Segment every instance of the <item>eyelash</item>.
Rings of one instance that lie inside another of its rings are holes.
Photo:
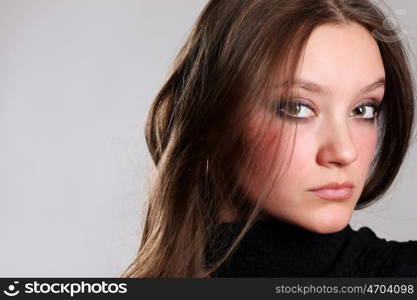
[[[305,107],[306,107],[312,111],[315,112],[315,110],[309,105],[301,101],[297,100],[293,100],[289,99],[291,100],[285,100],[279,101],[279,102],[276,106],[276,112],[279,116],[279,117],[288,119],[293,120],[307,120],[311,118],[299,117],[295,117],[290,114],[284,112],[285,106],[289,107],[291,105],[299,105]],[[377,100],[372,98],[371,101],[366,102],[356,107],[355,109],[362,107],[371,106],[374,110],[374,117],[370,118],[358,118],[366,122],[372,123],[375,121],[379,114],[380,108],[378,103]]]

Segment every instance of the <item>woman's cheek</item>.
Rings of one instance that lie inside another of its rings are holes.
[[[314,170],[315,157],[318,147],[317,143],[319,137],[312,132],[307,129],[300,130],[300,127],[295,138],[294,148],[290,166],[289,167],[288,172],[292,173],[296,171],[297,175],[293,180],[297,182],[297,178],[302,178],[302,175],[308,174],[310,170]]]
[[[377,136],[377,127],[373,126],[367,130],[357,130],[354,136],[355,143],[358,154],[358,160],[357,164],[361,175],[362,180],[365,181],[367,175],[371,164],[374,157],[377,144],[378,141]]]
[[[289,161],[284,159],[289,156],[291,150],[292,142],[287,145],[283,144],[281,140],[281,128],[278,122],[269,122],[262,123],[258,118],[254,118],[245,129],[244,136],[244,147],[253,150],[253,157],[250,168],[247,172],[240,172],[241,181],[246,191],[254,198],[258,198],[262,191],[272,189],[275,181],[274,179],[278,177],[285,167],[285,162]],[[294,137],[289,135],[285,135],[285,139],[290,139]],[[286,145],[288,149],[286,153],[282,150]]]

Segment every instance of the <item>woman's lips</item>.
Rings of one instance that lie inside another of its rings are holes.
[[[346,188],[330,189],[323,189],[313,190],[311,191],[320,197],[327,200],[344,200],[348,199],[352,196],[353,192],[353,188],[349,187],[344,187]]]

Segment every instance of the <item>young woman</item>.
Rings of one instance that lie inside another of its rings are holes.
[[[212,0],[207,4],[175,61],[169,77],[152,104],[146,126],[146,139],[155,167],[147,202],[147,211],[140,245],[137,255],[122,277],[318,277],[417,276],[417,241],[397,242],[378,238],[367,226],[355,231],[348,225],[354,209],[364,208],[383,196],[390,186],[398,172],[411,140],[414,117],[414,83],[409,64],[409,56],[398,31],[383,25],[386,16],[375,4],[364,0]]]

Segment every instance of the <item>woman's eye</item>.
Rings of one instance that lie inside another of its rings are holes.
[[[307,105],[297,101],[287,101],[282,103],[278,106],[277,113],[281,115],[286,115],[287,117],[299,119],[303,119],[311,117],[311,113],[313,110]]]
[[[367,103],[356,107],[353,111],[353,113],[357,113],[356,114],[364,119],[369,119],[371,120],[375,118],[378,112],[378,108],[376,104],[372,103]]]

